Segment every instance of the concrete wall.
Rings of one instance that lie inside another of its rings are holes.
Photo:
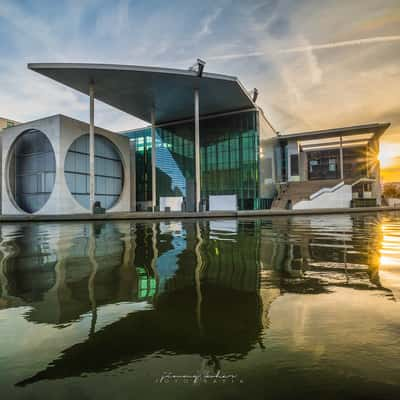
[[[307,181],[308,179],[308,160],[307,153],[303,151],[300,151],[299,154],[299,177],[300,181]]]
[[[235,195],[213,195],[209,196],[209,211],[237,211],[238,207],[237,206],[237,196]]]
[[[46,215],[55,214],[71,214],[88,213],[90,211],[79,204],[74,198],[68,188],[64,173],[64,165],[67,152],[73,141],[82,135],[89,133],[89,124],[61,115],[56,115],[50,117],[22,124],[11,128],[5,129],[2,133],[2,183],[2,213],[5,215],[26,214],[15,202],[7,184],[8,180],[8,168],[9,152],[14,142],[20,134],[29,129],[38,129],[46,135],[52,144],[56,162],[56,175],[53,190],[45,205],[34,214]],[[124,169],[124,185],[119,199],[115,205],[106,212],[119,211],[130,211],[131,203],[131,172],[129,142],[129,138],[95,127],[95,133],[104,136],[108,139],[116,146],[119,151]]]
[[[326,192],[319,195],[315,197],[311,200],[304,200],[297,203],[293,205],[293,209],[297,210],[304,209],[339,208],[349,208],[351,204],[352,196],[352,185],[342,185],[336,189],[336,187],[332,188],[325,188]]]
[[[160,210],[161,211],[166,211],[167,206],[171,211],[182,211],[183,197],[181,196],[164,196],[166,197],[161,196],[159,200],[160,206],[159,204]]]

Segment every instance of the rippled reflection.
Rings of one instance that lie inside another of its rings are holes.
[[[364,382],[366,393],[391,394],[400,381],[400,352],[392,348],[400,330],[398,301],[400,297],[400,226],[396,213],[383,216],[364,214],[263,219],[253,220],[178,221],[154,223],[127,222],[1,225],[0,262],[0,384],[9,397],[17,397],[26,390],[40,394],[53,381],[54,389],[67,398],[69,379],[76,378],[81,391],[94,395],[102,386],[125,385],[150,385],[156,397],[154,380],[168,367],[175,373],[192,373],[205,370],[242,372],[247,378],[239,389],[257,396],[264,390],[266,376],[273,380],[271,392],[283,396],[289,395],[275,374],[280,370],[295,387],[301,379],[306,383],[297,394],[302,397],[319,389],[319,383],[310,379],[317,374],[328,393],[360,393],[358,382]],[[233,389],[205,386],[198,393],[213,393],[223,397]],[[106,379],[113,375],[113,381],[106,385],[95,377]],[[167,396],[174,397],[175,389],[168,387]],[[96,398],[108,395],[106,387],[103,392],[97,393]],[[332,383],[332,378],[341,380],[342,386]],[[367,385],[375,381],[373,389]]]

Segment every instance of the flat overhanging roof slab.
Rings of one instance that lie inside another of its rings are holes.
[[[327,144],[335,144],[340,145],[340,136],[333,136],[335,137],[322,138],[316,139],[312,137],[307,137],[302,140],[298,141],[299,144],[304,147],[321,146]],[[344,135],[342,138],[342,143],[344,144],[350,142],[357,142],[368,141],[374,138],[374,133],[363,133],[359,134]]]
[[[379,138],[389,127],[391,123],[370,123],[372,124],[357,125],[353,126],[329,129],[314,131],[307,131],[298,133],[286,134],[279,135],[279,139],[297,139],[302,141],[311,140],[317,140],[315,139],[323,140],[326,138],[331,138],[338,137],[342,136],[344,138],[348,136],[366,134],[371,134],[370,138]]]
[[[200,78],[195,71],[162,68],[120,65],[98,64],[51,63],[28,63],[28,68],[85,94],[89,95],[89,86],[93,81],[95,98],[145,121],[151,123],[151,112],[154,107],[156,124],[194,117],[194,90],[199,88],[200,110],[200,116],[252,108],[256,107],[249,95],[236,77],[216,74],[204,73]]]

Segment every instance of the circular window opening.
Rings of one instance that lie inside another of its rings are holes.
[[[121,158],[119,152],[114,144],[106,138],[100,135],[95,135],[95,201],[100,203],[103,208],[108,209],[115,205],[119,198],[122,191],[123,183],[123,168]],[[70,147],[67,153],[64,170],[65,175],[68,187],[74,198],[84,207],[90,209],[90,174],[89,151],[89,135],[87,134],[75,140]]]
[[[29,213],[33,213],[41,209],[45,204],[49,198],[54,186],[56,170],[56,165],[54,152],[51,143],[44,133],[35,129],[31,129],[24,132],[17,138],[12,146],[10,153],[9,166],[9,189],[17,205],[24,211]]]

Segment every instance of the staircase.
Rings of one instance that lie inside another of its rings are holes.
[[[290,202],[292,206],[296,203],[302,200],[308,200],[310,196],[318,191],[323,188],[329,188],[335,186],[343,180],[337,179],[331,180],[321,180],[298,182],[289,182],[285,184],[281,184],[281,189],[278,193],[272,204],[271,209],[285,209],[290,208]]]

